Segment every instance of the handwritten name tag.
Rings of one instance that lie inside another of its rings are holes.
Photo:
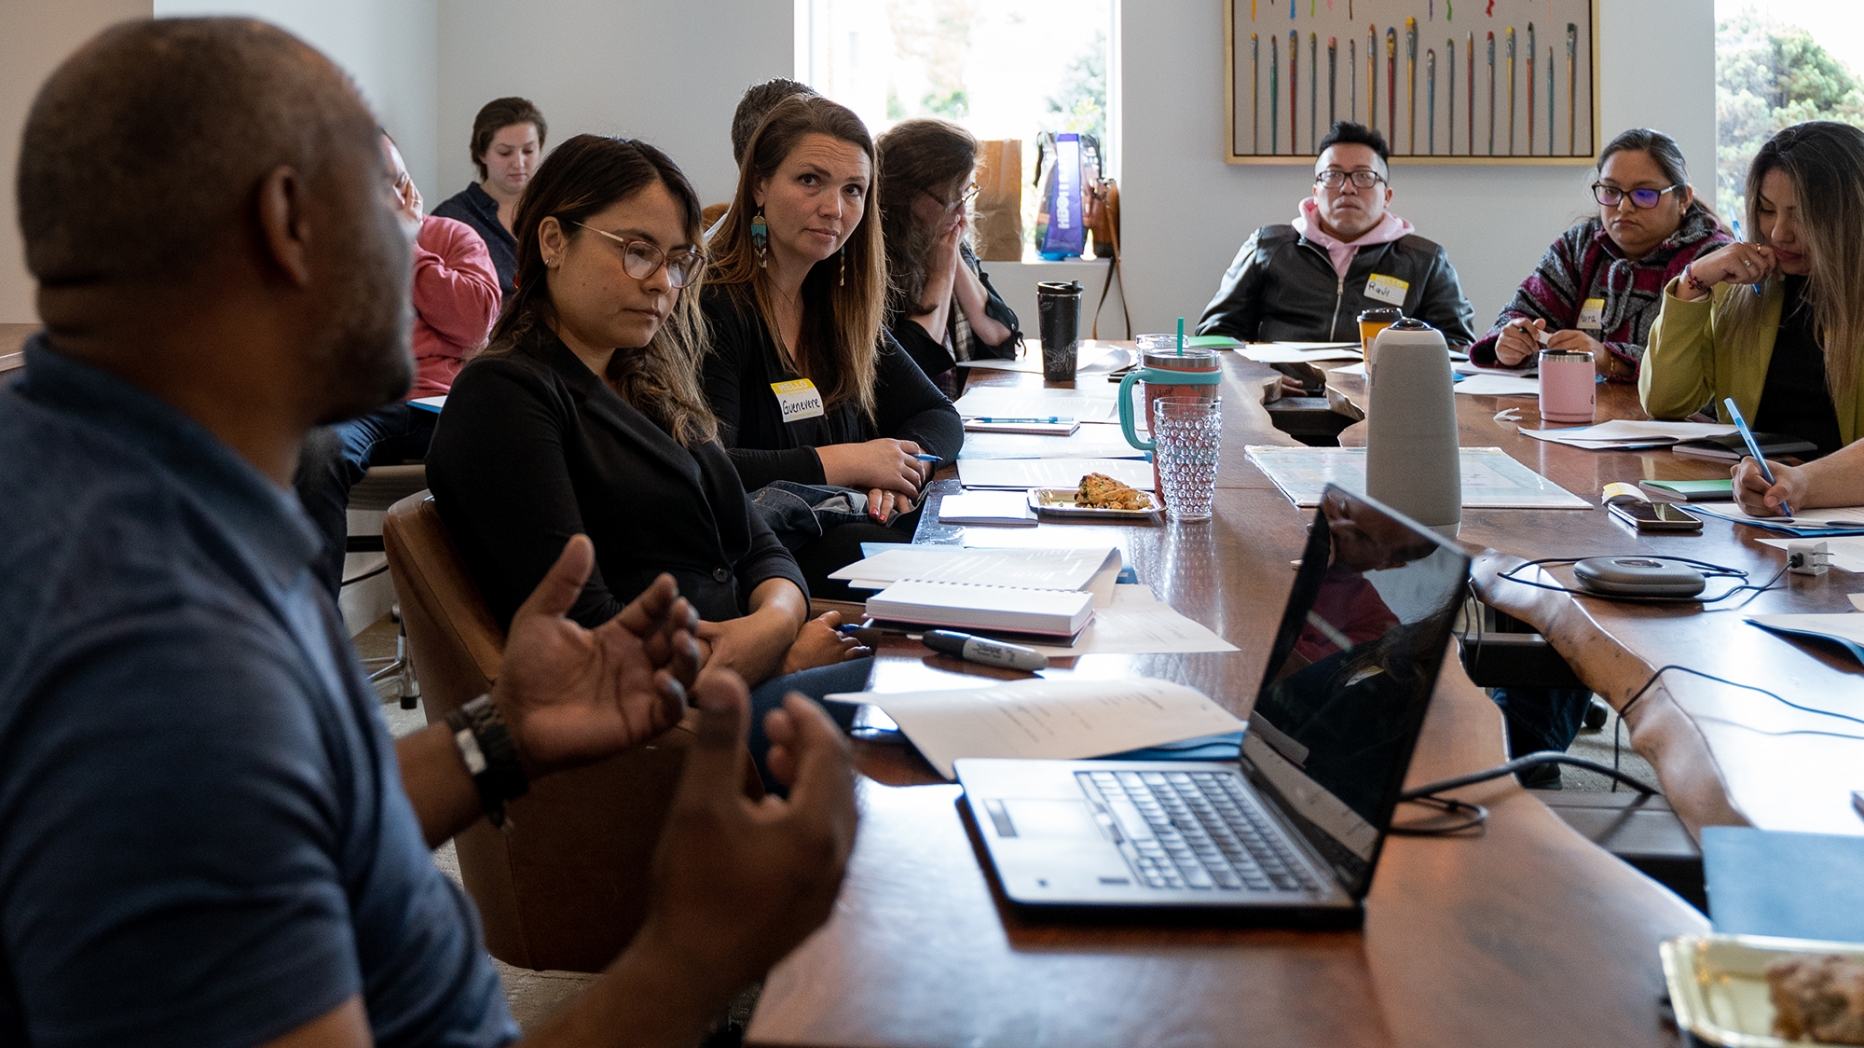
[[[1597,330],[1602,328],[1603,314],[1605,303],[1603,298],[1588,298],[1583,302],[1576,326],[1580,329],[1588,329]]]
[[[1409,287],[1408,282],[1395,277],[1374,273],[1368,280],[1363,292],[1366,298],[1375,299],[1394,306],[1402,307]]]
[[[825,412],[821,395],[810,379],[803,378],[773,383],[771,387],[779,403],[781,418],[784,423],[823,416]]]

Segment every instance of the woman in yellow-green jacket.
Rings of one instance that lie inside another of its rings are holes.
[[[1711,405],[1723,421],[1731,420],[1721,402],[1731,396],[1757,431],[1801,437],[1828,454],[1864,436],[1864,400],[1858,388],[1864,364],[1864,131],[1834,121],[1797,124],[1774,135],[1755,156],[1746,180],[1748,227],[1754,240],[1729,245],[1697,259],[1666,287],[1661,315],[1652,329],[1638,384],[1643,408],[1655,418],[1682,418]]]

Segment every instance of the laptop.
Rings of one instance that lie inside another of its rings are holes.
[[[954,764],[969,811],[1003,892],[1012,903],[1029,908],[1226,910],[1247,921],[1295,926],[1355,927],[1415,748],[1468,578],[1469,558],[1437,534],[1365,497],[1330,484],[1324,491],[1236,762],[962,759]]]

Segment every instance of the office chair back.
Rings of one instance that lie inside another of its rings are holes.
[[[644,746],[590,766],[556,774],[532,784],[528,794],[510,805],[511,832],[499,832],[483,820],[455,838],[461,875],[481,914],[488,950],[498,959],[523,968],[597,972],[606,967],[629,941],[645,917],[652,856],[693,735],[683,724]],[[490,689],[500,671],[505,637],[465,570],[427,492],[395,503],[384,520],[385,545],[429,724]]]

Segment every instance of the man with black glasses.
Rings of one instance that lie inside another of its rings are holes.
[[[1197,333],[1225,335],[1245,341],[1357,341],[1359,312],[1389,306],[1438,328],[1453,347],[1466,347],[1473,342],[1472,307],[1462,292],[1456,272],[1442,246],[1414,234],[1413,224],[1390,212],[1389,150],[1382,134],[1358,123],[1337,122],[1321,141],[1312,196],[1302,200],[1294,223],[1263,226],[1243,245],[1197,325]]]

